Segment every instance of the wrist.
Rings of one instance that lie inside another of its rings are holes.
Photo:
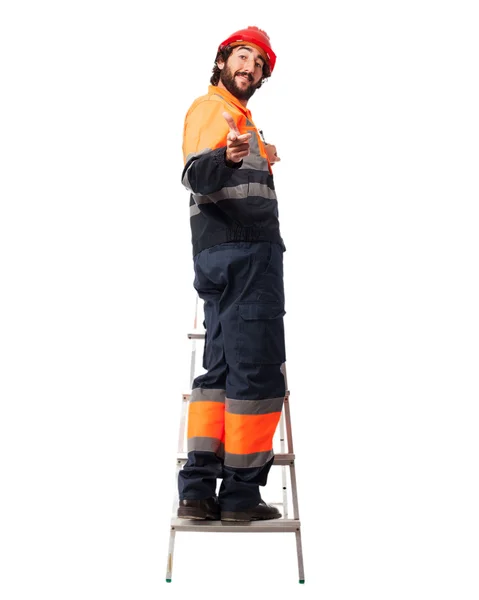
[[[227,150],[225,150],[224,159],[225,165],[230,168],[238,168],[241,166],[242,162],[242,161],[237,162],[233,161],[228,158],[228,154]]]

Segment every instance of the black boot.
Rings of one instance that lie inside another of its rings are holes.
[[[226,521],[243,521],[264,520],[277,519],[282,517],[282,515],[275,507],[268,505],[263,501],[261,500],[259,504],[252,508],[232,512],[230,511],[221,511],[221,520]]]
[[[187,499],[180,500],[177,514],[178,518],[201,520],[220,520],[220,511],[217,499],[215,496],[201,500]]]

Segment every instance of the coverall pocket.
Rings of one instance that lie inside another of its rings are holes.
[[[239,304],[239,328],[237,344],[237,358],[239,363],[258,364],[280,364],[286,361],[283,317],[285,313],[282,304],[260,303]]]

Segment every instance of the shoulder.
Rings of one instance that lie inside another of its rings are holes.
[[[198,116],[203,117],[209,115],[211,116],[216,114],[220,115],[226,109],[227,105],[219,94],[209,93],[196,99],[191,105],[187,112],[186,117],[187,120],[193,116],[196,117]]]

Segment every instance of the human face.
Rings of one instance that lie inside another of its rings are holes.
[[[245,104],[254,93],[262,80],[264,60],[259,52],[254,48],[250,46],[240,46],[234,48],[226,63],[218,61],[218,65],[221,71],[220,76],[219,87],[224,87],[244,104]]]

